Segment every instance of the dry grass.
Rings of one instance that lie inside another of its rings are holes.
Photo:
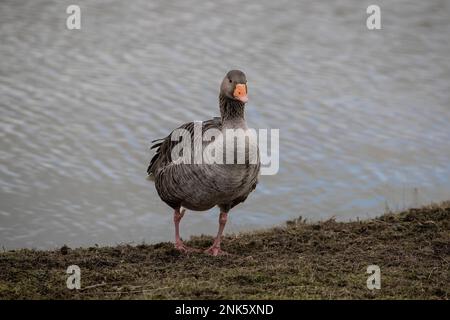
[[[213,258],[204,254],[181,254],[169,243],[149,245],[70,249],[64,247],[56,251],[37,251],[25,249],[0,253],[0,299],[241,299],[449,299],[450,202],[394,214],[390,213],[372,220],[342,223],[331,220],[312,224],[299,220],[288,222],[285,227],[224,237],[223,247],[232,255]],[[366,288],[366,267],[372,264],[379,265],[381,269],[382,289],[371,291]],[[66,289],[67,267],[75,263],[81,268],[82,290],[70,290]],[[212,237],[201,236],[193,238],[187,243],[192,246],[205,248],[211,244]]]

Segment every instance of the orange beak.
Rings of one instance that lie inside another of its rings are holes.
[[[247,92],[247,88],[246,84],[237,84],[236,86],[233,94],[236,99],[244,103],[246,103],[248,100]]]

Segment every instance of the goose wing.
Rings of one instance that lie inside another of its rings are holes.
[[[155,149],[155,153],[151,160],[147,169],[147,173],[150,177],[154,177],[159,171],[172,162],[171,153],[174,147],[181,142],[177,141],[174,141],[170,138],[173,132],[178,129],[184,129],[190,132],[192,141],[194,133],[194,122],[189,122],[182,125],[173,131],[167,136],[165,138],[153,140],[152,143],[151,149]],[[212,119],[202,122],[202,133],[210,129],[217,129],[221,130],[222,123],[220,117],[216,117]]]

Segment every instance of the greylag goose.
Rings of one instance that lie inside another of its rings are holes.
[[[173,220],[175,225],[175,248],[183,252],[197,251],[186,246],[180,238],[179,225],[187,209],[197,211],[203,211],[218,206],[220,210],[218,232],[212,246],[204,251],[214,256],[227,253],[221,249],[221,239],[230,209],[244,201],[255,188],[257,183],[260,167],[259,153],[255,136],[248,135],[249,131],[245,118],[245,105],[248,101],[246,76],[242,71],[232,70],[227,73],[220,86],[219,103],[221,117],[216,117],[210,120],[199,122],[202,134],[200,142],[194,138],[195,122],[186,123],[176,129],[167,137],[152,141],[154,145],[150,148],[156,150],[147,170],[150,180],[153,180],[159,197],[174,210]],[[195,144],[200,144],[205,151],[209,145],[214,147],[219,156],[215,162],[181,162],[174,159],[174,147],[187,141],[174,138],[173,134],[177,129],[186,130],[189,134],[189,143],[184,145],[194,154]],[[206,132],[216,132],[214,139],[205,139]],[[239,139],[239,135],[244,134],[244,148],[235,139]],[[234,157],[228,158],[227,152],[232,149]],[[237,160],[243,153],[245,160],[240,162]],[[227,143],[231,138],[232,144]]]

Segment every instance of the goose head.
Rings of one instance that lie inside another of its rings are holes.
[[[242,71],[238,70],[230,70],[224,78],[221,85],[220,90],[221,95],[225,96],[230,99],[234,100],[239,101],[245,104],[248,100],[247,91],[247,84],[246,75]]]

